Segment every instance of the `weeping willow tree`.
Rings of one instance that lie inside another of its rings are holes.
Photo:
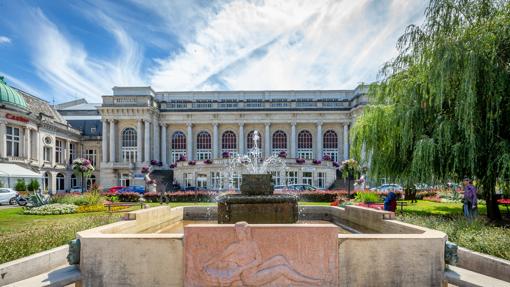
[[[501,217],[494,194],[497,180],[510,178],[510,1],[468,0],[431,0],[426,10],[424,23],[420,26],[410,25],[397,42],[398,56],[386,64],[381,71],[381,81],[372,85],[368,91],[370,103],[356,122],[353,131],[353,153],[360,161],[363,148],[370,157],[370,173],[376,177],[392,177],[408,185],[415,183],[457,180],[464,176],[474,177],[487,202],[488,217],[495,220]]]

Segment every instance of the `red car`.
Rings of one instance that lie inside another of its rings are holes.
[[[108,189],[108,193],[116,193],[120,190],[126,187],[124,186],[114,186]]]

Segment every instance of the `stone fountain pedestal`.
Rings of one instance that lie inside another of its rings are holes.
[[[278,224],[295,223],[298,219],[298,214],[297,197],[285,194],[273,194],[274,189],[271,180],[271,174],[242,174],[241,194],[229,194],[218,197],[218,223],[235,223],[240,221],[244,221],[254,224],[262,224],[267,223]]]

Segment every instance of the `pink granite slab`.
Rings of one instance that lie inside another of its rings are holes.
[[[323,286],[338,286],[339,278],[338,237],[338,228],[331,224],[281,224],[277,225],[255,224],[238,224],[234,225],[230,224],[199,224],[185,226],[184,234],[185,270],[184,286]]]

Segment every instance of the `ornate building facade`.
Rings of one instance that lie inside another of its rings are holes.
[[[182,187],[192,187],[212,189],[226,188],[221,171],[225,169],[226,157],[234,153],[246,153],[253,145],[252,134],[257,129],[261,138],[258,144],[264,157],[274,154],[286,154],[287,171],[274,174],[275,184],[281,185],[299,183],[315,185],[321,188],[328,188],[336,180],[336,168],[333,163],[349,158],[349,130],[366,101],[366,87],[360,86],[353,90],[267,91],[180,92],[156,92],[150,87],[113,87],[113,95],[104,95],[102,105],[98,108],[102,122],[102,132],[101,182],[104,186],[140,183],[142,176],[140,172],[142,166],[157,162],[161,164],[156,169],[168,169],[172,166],[174,173],[174,181]],[[238,174],[230,184],[236,189],[241,182]],[[328,157],[332,160],[322,160]]]
[[[41,189],[53,192],[63,192],[78,184],[79,180],[71,171],[71,161],[82,153],[82,138],[80,132],[72,127],[49,103],[28,93],[11,87],[0,76],[0,161],[9,173],[9,164],[15,164],[40,175]],[[0,173],[0,180],[3,186],[13,187],[18,179],[23,179],[24,174],[16,175],[12,179]]]

